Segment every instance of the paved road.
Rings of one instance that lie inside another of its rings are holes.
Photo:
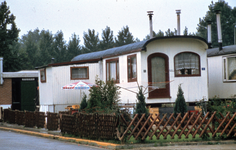
[[[9,131],[4,131],[0,130],[0,150],[104,150],[104,149],[96,147],[81,145],[77,145],[79,144],[65,142],[63,141],[55,140],[47,138],[37,137],[35,136],[18,133],[13,132]]]

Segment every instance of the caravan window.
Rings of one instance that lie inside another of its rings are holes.
[[[127,64],[128,66],[127,65],[128,71],[128,82],[138,81],[137,80],[137,66],[136,53],[135,55],[131,55],[127,57]]]
[[[175,69],[175,75],[176,77],[187,76],[200,76],[200,58],[198,54],[190,52],[183,52],[178,54],[174,57]]]
[[[236,81],[236,58],[235,56],[232,56],[228,57],[223,57],[223,71],[224,69],[223,76],[223,80],[226,81]]]
[[[41,69],[40,72],[40,81],[42,82],[46,82],[46,69],[44,68],[45,69]]]
[[[116,59],[111,59],[106,61],[106,78],[107,82],[109,80],[113,80],[116,82],[114,83],[119,83],[119,60],[118,58]]]
[[[71,67],[71,80],[88,79],[89,79],[89,69],[86,65],[85,67]]]

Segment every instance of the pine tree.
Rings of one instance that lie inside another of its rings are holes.
[[[111,31],[110,27],[107,26],[105,29],[105,30],[102,31],[102,41],[100,41],[100,48],[103,50],[110,48],[112,48],[114,46],[113,31]]]
[[[38,65],[49,65],[47,64],[51,63],[51,58],[54,58],[55,56],[55,52],[53,50],[53,37],[52,33],[48,31],[42,30],[40,34],[40,41],[39,45],[40,57],[39,61],[42,62]]]
[[[94,86],[89,89],[90,93],[89,96],[90,94],[90,99],[88,100],[88,104],[86,110],[87,108],[87,112],[92,113],[96,112],[97,110],[101,109],[101,105],[102,97],[101,92],[99,87]]]
[[[136,107],[135,114],[138,114],[139,119],[142,115],[143,114],[145,113],[147,118],[148,114],[149,113],[147,108],[146,107],[145,96],[144,98],[143,87],[141,86],[137,87],[139,88],[139,90],[136,96],[136,97],[138,101],[138,104],[137,102]]]
[[[182,89],[181,87],[181,83],[178,88],[177,98],[175,102],[174,110],[175,116],[179,113],[181,113],[182,118],[187,111],[187,107],[184,96],[183,94],[184,94]]]
[[[221,18],[222,38],[223,43],[222,41],[223,46],[229,45],[233,45],[234,43],[234,24],[236,21],[236,8],[235,6],[232,10],[231,6],[229,6],[227,2],[223,1],[218,1],[220,2],[211,3],[208,7],[209,9],[206,14],[205,17],[199,19],[199,23],[197,29],[197,35],[202,37],[205,39],[207,39],[207,29],[208,21],[211,21],[211,25],[212,41],[212,46],[214,47],[218,47],[218,37],[217,32],[216,15],[215,10],[220,10],[221,12]]]
[[[64,32],[60,31],[59,32],[58,31],[54,37],[53,46],[53,52],[55,52],[54,57],[57,60],[54,62],[60,63],[58,62],[63,62],[67,61],[66,56],[67,58],[67,47],[66,47],[63,35],[63,33]]]
[[[173,36],[177,35],[177,30],[175,28],[174,31],[171,31],[169,28],[166,32],[165,30],[165,36]]]
[[[115,42],[116,46],[122,46],[128,44],[136,42],[134,40],[134,38],[132,34],[129,30],[129,27],[127,26],[125,27],[123,27],[121,31],[118,32],[118,35],[116,39],[115,37]]]
[[[78,36],[74,33],[71,37],[71,38],[68,45],[68,51],[67,60],[71,61],[71,59],[72,59],[76,56],[80,54],[81,54],[81,46],[79,45],[80,39],[79,41],[79,36]]]
[[[84,47],[85,45],[84,49],[85,53],[89,52],[93,52],[101,50],[99,48],[99,37],[98,33],[96,34],[94,29],[92,30],[88,29],[88,33],[84,33],[84,38],[83,36],[84,42]]]
[[[86,98],[87,98],[86,94],[84,94],[80,105],[80,111],[84,110],[87,106],[87,103]]]
[[[15,47],[13,46],[16,41],[17,43],[18,37],[18,35],[19,31],[16,26],[15,21],[15,16],[12,14],[11,13],[8,6],[7,5],[6,1],[5,1],[0,4],[0,47],[0,57],[3,57],[3,69],[5,72],[10,71],[15,71],[19,70],[20,65],[19,64],[20,59],[18,59],[18,50],[14,49]]]

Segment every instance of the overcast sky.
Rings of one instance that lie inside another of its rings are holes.
[[[43,29],[51,31],[52,35],[61,30],[64,34],[64,39],[68,42],[70,37],[74,33],[80,37],[81,41],[83,37],[83,33],[88,31],[88,29],[93,29],[99,34],[101,40],[101,33],[107,26],[110,27],[113,32],[114,36],[117,36],[118,32],[125,26],[127,25],[134,37],[143,40],[148,33],[149,35],[149,22],[147,14],[148,9],[154,11],[153,22],[153,29],[156,33],[160,30],[165,31],[169,28],[173,31],[177,26],[176,10],[181,8],[181,14],[180,18],[181,26],[181,35],[186,25],[190,33],[191,32],[196,32],[196,27],[199,22],[199,18],[203,18],[208,10],[208,6],[210,5],[212,0],[6,0],[7,4],[10,7],[10,11],[16,16],[16,20],[17,27],[21,30],[19,35],[20,37],[28,32],[37,28],[41,31]],[[236,0],[226,0],[231,7],[236,7]],[[219,0],[213,0],[213,2],[217,2]]]

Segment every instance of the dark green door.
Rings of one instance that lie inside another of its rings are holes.
[[[36,95],[36,88],[37,86],[35,81],[22,81],[21,84],[21,110],[24,111],[22,110],[34,111],[35,109],[35,103],[34,99]]]

